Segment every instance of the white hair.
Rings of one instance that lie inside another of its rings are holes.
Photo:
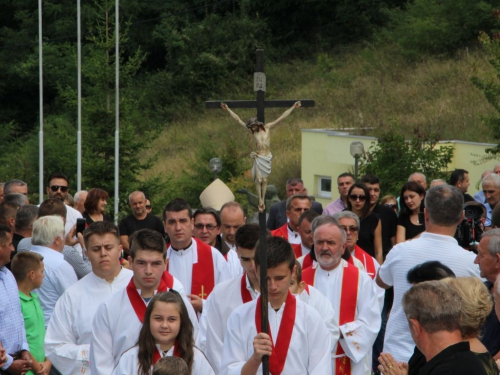
[[[33,245],[45,246],[49,246],[53,244],[57,237],[64,241],[64,222],[62,216],[52,215],[48,215],[50,216],[45,216],[38,219],[33,223],[33,229],[31,241]]]
[[[142,194],[143,198],[146,199],[146,198],[145,194],[141,191],[135,191],[130,194],[128,200],[130,204],[131,198],[132,196],[139,193]]]
[[[74,198],[73,196],[75,202],[78,202],[83,201],[82,197],[83,193],[87,193],[88,195],[88,191],[84,190],[81,190],[74,194]]]
[[[424,181],[426,181],[426,176],[422,173],[418,172],[414,172],[416,173],[413,173],[409,176],[408,181],[409,182],[413,181],[413,177],[418,175],[422,176]]]
[[[493,173],[483,178],[481,182],[482,182],[482,186],[484,190],[484,185],[488,185],[491,184],[495,186],[496,188],[500,188],[500,176],[496,174]]]

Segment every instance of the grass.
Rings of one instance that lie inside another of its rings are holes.
[[[388,51],[357,47],[340,53],[320,54],[311,60],[275,65],[271,62],[266,62],[267,87],[267,99],[293,99],[297,98],[312,99],[316,101],[316,108],[296,110],[288,119],[272,130],[272,150],[275,158],[270,183],[275,185],[283,192],[286,179],[300,174],[301,129],[308,128],[337,129],[357,128],[360,134],[376,135],[390,121],[397,121],[410,139],[415,134],[436,134],[439,138],[483,142],[494,142],[491,130],[484,124],[483,117],[496,113],[482,93],[471,84],[470,77],[475,74],[484,76],[493,74],[486,55],[481,49],[459,52],[452,58],[445,59],[429,58],[417,64],[409,64]],[[241,157],[247,157],[252,150],[253,143],[251,135],[221,110],[206,110],[201,106],[167,126],[150,151],[159,155],[159,161],[143,176],[169,175],[189,167],[193,161],[198,142],[208,139],[216,144],[218,148],[224,147],[226,137],[241,139]],[[225,94],[223,98],[244,99],[253,98],[251,76],[246,87],[235,88],[234,92]],[[266,113],[266,121],[272,121],[282,113],[283,109],[268,109]],[[237,110],[238,115],[245,121],[256,114],[253,110]],[[248,169],[252,163],[248,158]]]

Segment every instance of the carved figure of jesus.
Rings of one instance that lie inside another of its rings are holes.
[[[247,123],[243,122],[238,115],[231,111],[226,103],[221,103],[221,108],[229,112],[229,113],[238,123],[251,131],[256,141],[256,152],[251,152],[250,156],[254,161],[252,172],[253,181],[256,184],[257,194],[259,198],[259,211],[264,213],[265,205],[265,197],[268,177],[271,171],[272,155],[270,148],[270,138],[271,140],[270,130],[281,121],[288,117],[293,110],[301,106],[301,102],[297,101],[291,108],[286,111],[276,120],[267,124],[260,123],[255,117],[250,119]]]

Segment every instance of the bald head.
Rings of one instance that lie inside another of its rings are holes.
[[[133,212],[133,214],[135,218],[140,220],[144,219],[147,215],[146,207],[146,198],[144,193],[140,191],[133,191],[129,196],[129,204]]]

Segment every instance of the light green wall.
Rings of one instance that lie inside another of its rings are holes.
[[[309,194],[315,196],[317,201],[321,202],[324,206],[339,197],[336,184],[337,176],[342,173],[348,171],[354,174],[354,159],[349,152],[351,141],[361,141],[364,145],[366,151],[377,139],[373,137],[357,136],[345,132],[316,129],[302,129],[302,155],[301,159],[302,177],[305,185],[308,189]],[[494,159],[478,165],[473,162],[480,161],[485,149],[496,145],[491,144],[456,141],[443,141],[439,144],[450,144],[454,146],[454,156],[448,168],[451,172],[458,167],[468,170],[471,184],[468,192],[472,195],[477,191],[476,184],[480,179],[483,172],[488,169],[492,169],[499,161]],[[318,195],[319,188],[318,183],[318,176],[332,177],[332,198],[323,198]]]

